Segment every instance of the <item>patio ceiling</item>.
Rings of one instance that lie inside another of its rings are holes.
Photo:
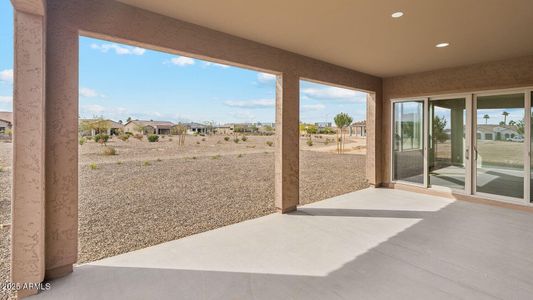
[[[446,1],[334,0],[330,1],[280,0],[265,1],[231,0],[215,1],[203,0],[118,0],[127,4],[255,41],[381,77],[388,77],[528,55],[533,53],[533,41],[531,37],[533,25],[533,2],[529,0],[452,0]],[[398,19],[391,18],[391,13],[401,11],[406,14]],[[434,46],[442,42],[451,43],[449,47],[439,49]]]

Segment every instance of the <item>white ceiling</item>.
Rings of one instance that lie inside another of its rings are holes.
[[[121,2],[175,18],[339,65],[378,76],[387,77],[533,54],[533,0],[301,0],[118,0]],[[393,19],[389,16],[396,11],[402,11],[406,14],[400,19]],[[434,46],[443,41],[451,43],[450,47],[438,49]]]

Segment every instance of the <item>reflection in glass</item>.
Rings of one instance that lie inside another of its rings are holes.
[[[410,101],[408,102],[400,102],[394,103],[393,110],[393,126],[393,163],[394,169],[393,179],[423,184],[424,164],[424,158],[423,147],[424,141],[423,137],[424,101]]]
[[[523,198],[524,183],[524,93],[519,94],[486,96],[477,97],[477,111],[476,142],[477,148],[476,171],[476,191],[486,193],[518,198]]]
[[[466,101],[463,97],[458,99],[438,100],[429,102],[429,143],[428,154],[429,184],[447,187],[455,189],[464,189],[466,174],[464,155],[465,143],[466,113]]]

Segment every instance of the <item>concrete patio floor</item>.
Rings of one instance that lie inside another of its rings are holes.
[[[73,274],[52,282],[51,290],[35,295],[32,299],[321,299],[418,299],[483,298],[530,299],[533,291],[533,214],[526,212],[390,189],[367,189],[301,207],[296,213],[286,215],[274,214],[76,267]]]

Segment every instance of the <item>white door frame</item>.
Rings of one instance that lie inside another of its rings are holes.
[[[391,119],[390,130],[391,130],[390,139],[391,150],[390,153],[390,179],[391,183],[399,183],[407,185],[411,185],[419,187],[423,187],[427,188],[428,181],[427,178],[427,141],[428,131],[427,124],[428,97],[412,97],[414,98],[393,99],[391,100],[390,121]],[[423,161],[424,169],[423,180],[423,184],[416,183],[402,180],[394,180],[394,125],[395,121],[394,116],[394,104],[402,102],[423,102],[423,141],[423,154],[424,152]]]
[[[465,148],[463,152],[463,158],[465,162],[465,185],[464,189],[458,189],[445,187],[436,185],[431,187],[429,184],[429,169],[426,165],[427,173],[427,178],[428,182],[427,186],[431,189],[437,190],[455,192],[453,193],[467,194],[467,195],[471,194],[472,189],[471,180],[472,175],[471,174],[472,170],[471,165],[471,155],[470,155],[472,146],[471,143],[471,135],[472,127],[471,129],[472,107],[472,94],[454,94],[452,95],[445,95],[441,96],[429,97],[428,108],[427,110],[428,122],[429,123],[429,103],[432,101],[446,100],[463,99],[465,100],[466,119],[465,120]],[[429,125],[428,126],[428,130],[426,136],[427,141],[428,139],[427,151],[426,149],[427,154],[426,157],[429,158]]]
[[[473,155],[471,171],[472,173],[471,180],[472,178],[472,195],[480,196],[484,198],[492,199],[504,202],[519,204],[530,204],[529,198],[530,182],[530,167],[531,163],[529,159],[530,155],[531,136],[530,132],[531,122],[531,97],[528,97],[528,90],[523,88],[519,89],[510,89],[494,91],[479,92],[473,94],[472,111],[472,143]],[[512,197],[492,194],[481,192],[476,191],[477,183],[477,159],[478,155],[477,146],[477,98],[481,96],[493,96],[511,94],[519,94],[524,92],[524,117],[525,121],[523,158],[524,164],[524,195],[523,199]]]

